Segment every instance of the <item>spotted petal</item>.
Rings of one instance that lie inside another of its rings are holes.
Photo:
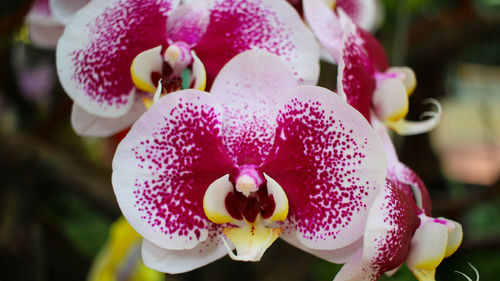
[[[405,261],[408,254],[412,237],[420,222],[415,209],[416,206],[412,203],[410,198],[395,186],[391,181],[387,180],[384,190],[379,194],[372,207],[368,216],[364,237],[363,251],[361,259],[354,259],[348,262],[337,276],[335,281],[346,280],[350,280],[350,276],[358,276],[358,280],[378,280],[384,272],[389,271],[398,267]]]
[[[166,28],[167,14],[178,4],[176,0],[149,1],[145,0],[135,0],[131,1],[119,0],[97,0],[91,2],[76,13],[59,41],[56,54],[58,73],[63,87],[70,97],[80,106],[90,113],[103,117],[116,117],[121,116],[130,109],[134,101],[135,92],[130,73],[130,68],[132,61],[140,52],[162,44],[166,39]]]
[[[373,201],[384,184],[386,160],[382,144],[369,124],[358,112],[344,102],[341,97],[323,88],[307,86],[299,86],[290,92],[290,99],[281,107],[278,117],[278,125],[273,152],[266,163],[262,166],[262,170],[282,186],[288,198],[290,206],[289,218],[294,224],[297,237],[305,246],[314,249],[337,249],[351,244],[361,236],[366,222],[366,216]]]
[[[280,56],[284,59],[298,80],[302,83],[315,84],[319,74],[319,48],[312,34],[306,27],[292,6],[284,1],[244,0],[217,0],[213,5],[211,9],[210,23],[205,34],[194,49],[206,68],[208,77],[208,87],[224,64],[237,54],[246,50],[255,49],[261,49]]]
[[[297,85],[296,79],[284,61],[278,57],[260,50],[252,50],[239,55],[229,62],[220,72],[212,87],[211,93],[221,101],[224,119],[222,131],[224,138],[224,144],[229,155],[239,164],[260,164],[267,156],[273,145],[277,123],[276,118],[278,111],[277,105],[281,103],[284,95]]]
[[[148,240],[162,248],[173,250],[190,249],[207,239],[209,233],[208,229],[213,224],[207,219],[203,209],[203,197],[208,186],[223,175],[232,171],[233,165],[223,150],[220,134],[220,108],[209,94],[196,90],[184,90],[167,95],[154,104],[134,125],[118,147],[113,162],[113,172],[112,181],[117,200],[124,215],[137,232]]]
[[[372,97],[376,87],[376,82],[373,76],[374,71],[369,58],[362,44],[362,40],[357,32],[356,26],[349,21],[346,21],[347,25],[344,28],[343,44],[340,56],[337,80],[337,86],[340,95],[346,97],[348,103],[358,110],[368,120],[370,120],[370,110]]]

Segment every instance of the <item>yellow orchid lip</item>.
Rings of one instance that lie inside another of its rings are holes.
[[[267,249],[280,235],[283,230],[282,228],[268,228],[261,223],[247,224],[242,227],[227,227],[223,228],[224,235],[229,239],[236,249],[237,254],[234,254],[224,237],[221,237],[230,257],[234,260],[245,261],[259,261]]]

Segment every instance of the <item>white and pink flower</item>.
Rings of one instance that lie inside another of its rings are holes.
[[[434,102],[437,108],[436,112],[430,111],[423,114],[427,119],[420,121],[405,121],[409,106],[409,97],[416,87],[416,79],[413,70],[407,67],[390,67],[383,48],[375,38],[365,31],[357,27],[345,14],[339,13],[344,32],[342,47],[339,62],[339,68],[337,80],[338,93],[345,96],[349,104],[356,108],[370,121],[372,110],[376,118],[383,121],[386,126],[402,135],[410,135],[428,132],[438,125],[440,118],[440,103]]]
[[[386,157],[379,138],[363,116],[333,92],[316,86],[300,86],[287,64],[280,58],[267,52],[254,50],[242,53],[234,58],[220,71],[209,93],[193,89],[175,92],[160,98],[132,127],[129,133],[119,145],[113,163],[113,187],[124,216],[144,239],[142,253],[145,264],[159,271],[177,273],[194,269],[228,254],[235,260],[257,261],[274,240],[280,237],[291,244],[330,261],[345,263],[360,246],[368,212],[374,199],[383,187],[386,174]]]
[[[319,49],[311,32],[306,28],[293,8],[284,1],[244,0],[192,1],[180,4],[178,0],[110,0],[93,0],[75,15],[62,36],[57,49],[57,64],[59,77],[65,90],[74,101],[72,124],[77,132],[84,135],[107,136],[126,128],[146,110],[141,97],[151,97],[161,79],[163,91],[169,92],[184,88],[204,89],[205,83],[209,87],[224,64],[237,54],[245,50],[256,49],[266,50],[283,58],[298,80],[305,84],[314,84],[317,80],[319,69]]]
[[[60,37],[63,33],[64,27],[69,21],[72,16],[81,8],[87,4],[90,0],[73,0],[69,1],[59,0],[35,0],[26,20],[29,27],[28,31],[31,42],[38,47],[48,49],[53,49],[55,48]]]
[[[461,243],[463,234],[461,224],[448,219],[431,217],[431,204],[427,189],[418,175],[399,161],[385,127],[377,120],[374,125],[385,146],[388,160],[388,175],[385,188],[377,197],[369,212],[363,240],[363,248],[348,261],[337,275],[334,281],[344,281],[348,280],[367,281],[378,280],[384,273],[396,270],[405,262],[419,281],[428,281],[435,280],[435,270],[444,258],[453,254],[458,248]]]
[[[375,30],[380,24],[383,17],[383,13],[378,0],[309,0],[295,1],[289,0],[290,3],[295,2],[295,6],[303,9],[304,16],[307,23],[311,28],[327,54],[325,57],[334,62],[338,62],[342,48],[343,26],[340,20],[339,15],[340,11],[346,14],[356,25],[365,30],[371,32]],[[300,6],[297,2],[301,2]]]

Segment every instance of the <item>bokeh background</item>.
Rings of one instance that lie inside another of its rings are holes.
[[[457,270],[475,278],[469,263],[478,269],[482,280],[499,280],[500,269],[500,0],[383,0],[385,18],[376,34],[385,48],[392,65],[407,65],[415,69],[418,85],[411,98],[410,119],[418,120],[421,113],[429,109],[424,100],[431,97],[439,100],[444,108],[441,125],[429,134],[395,138],[400,159],[418,173],[428,186],[433,202],[433,215],[446,217],[461,222],[464,230],[464,239],[461,247],[452,257],[445,259],[437,271],[437,280],[466,280]],[[118,138],[83,138],[76,135],[70,125],[71,100],[63,91],[58,81],[54,64],[54,51],[37,48],[29,43],[24,18],[33,2],[28,0],[1,1],[0,20],[0,280],[86,280],[92,262],[108,238],[110,225],[121,215],[110,184],[111,162]],[[332,280],[339,267],[304,253],[278,240],[266,253],[260,263],[233,262],[227,257],[193,272],[177,275],[165,275],[165,280]],[[335,90],[336,66],[323,62],[320,84]],[[382,280],[415,280],[405,266],[396,275]]]

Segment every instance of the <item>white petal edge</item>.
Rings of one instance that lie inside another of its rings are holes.
[[[130,111],[123,116],[115,118],[106,118],[97,116],[89,113],[75,103],[73,104],[71,116],[71,123],[73,128],[78,135],[92,137],[107,137],[115,134],[125,129],[133,124],[146,110],[143,102],[140,99],[135,102]]]
[[[218,239],[214,239],[209,245],[205,244],[209,242],[201,243],[194,248],[186,250],[170,250],[164,249],[158,246],[146,239],[144,239],[142,245],[142,258],[145,265],[150,268],[164,273],[175,274],[181,273],[193,270],[219,259],[227,254],[226,249]]]

